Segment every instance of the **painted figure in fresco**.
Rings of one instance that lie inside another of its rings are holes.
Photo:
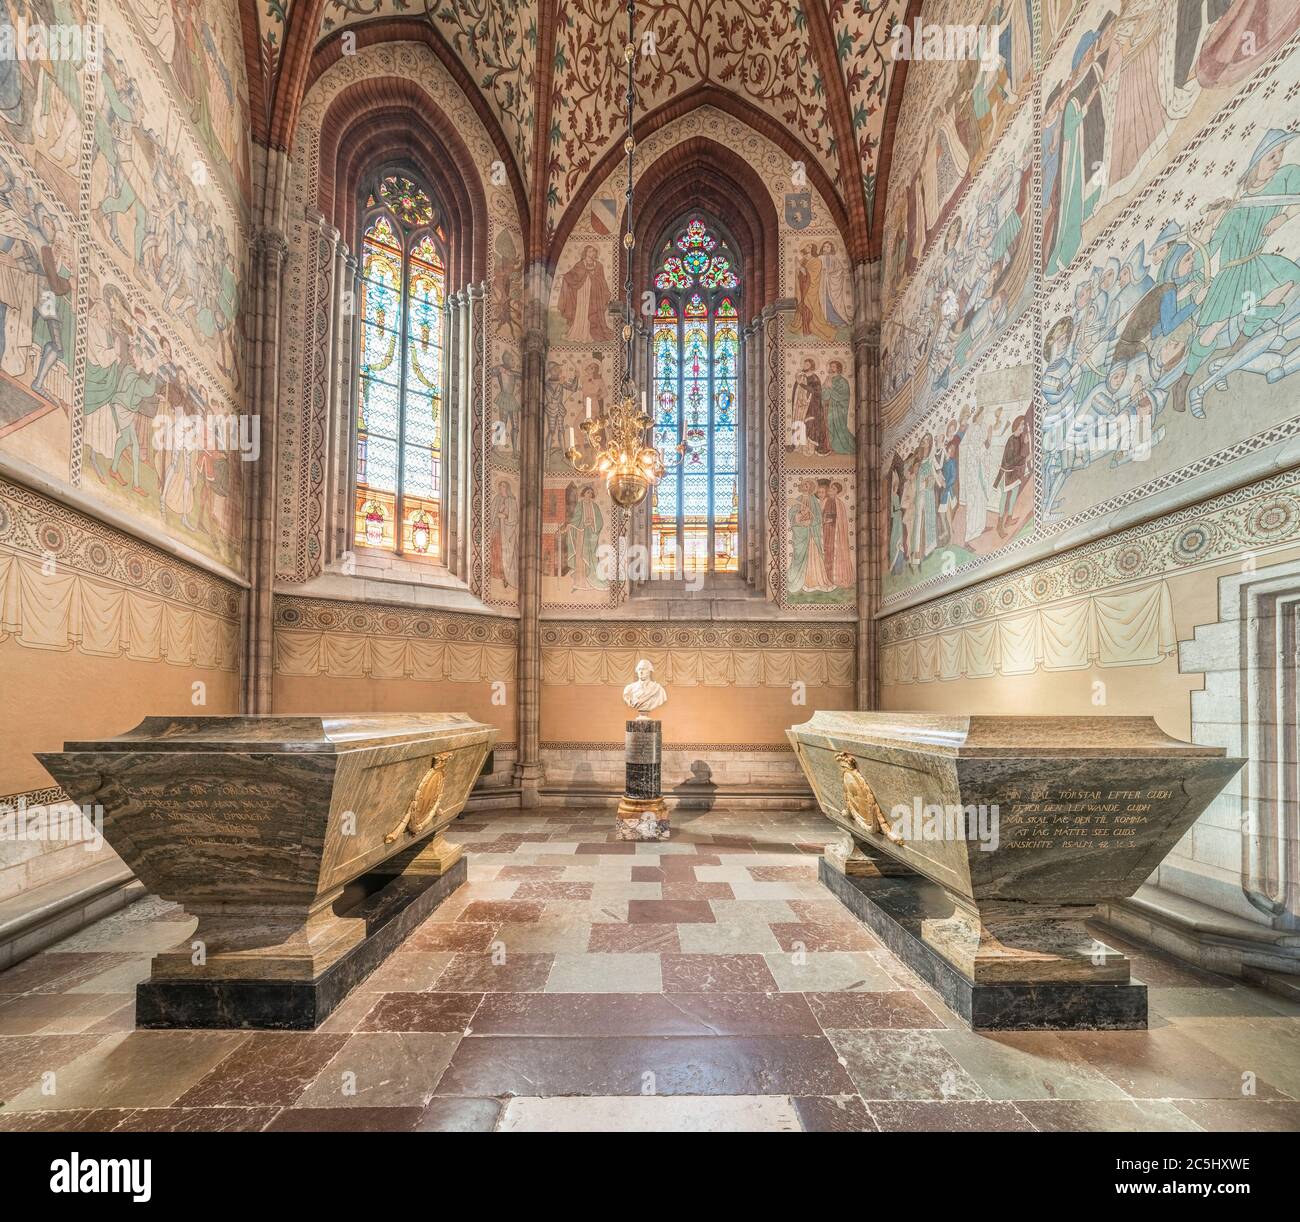
[[[853,309],[852,281],[848,260],[837,255],[833,242],[827,240],[822,243],[819,254],[821,269],[822,303],[824,317],[833,328],[847,327],[851,325]]]
[[[964,415],[960,420],[949,420],[944,436],[941,451],[940,484],[938,523],[939,541],[945,545],[952,542],[952,525],[959,506],[959,458],[964,435],[966,421]]]
[[[495,505],[495,522],[493,544],[494,575],[499,578],[507,589],[516,585],[518,565],[518,503],[510,483],[505,480],[499,480]]]
[[[987,527],[987,516],[990,494],[985,468],[987,460],[988,434],[985,409],[978,405],[972,414],[963,413],[964,421],[957,460],[958,468],[957,482],[958,504],[964,512],[964,526],[960,543],[969,549]]]
[[[494,381],[496,385],[495,403],[496,417],[502,426],[503,434],[501,439],[510,452],[518,453],[519,414],[520,410],[519,393],[521,371],[515,366],[515,355],[512,349],[506,348],[501,351],[500,363],[494,371]]]
[[[803,427],[803,443],[808,454],[826,453],[829,449],[826,405],[824,401],[822,383],[812,358],[804,358],[801,369],[795,375],[792,396],[792,421]]]
[[[522,304],[518,278],[520,266],[519,256],[513,238],[508,230],[502,230],[496,242],[496,256],[492,277],[492,297],[495,332],[498,337],[517,338],[522,330]]]
[[[74,174],[79,153],[78,136],[82,97],[79,63],[70,56],[40,55],[25,60],[11,53],[0,59],[0,115],[13,129],[8,133],[19,145],[31,146],[36,155],[34,163],[52,162],[65,173]],[[73,26],[79,18],[64,0],[5,0],[0,5],[0,26],[13,32],[13,46],[26,48],[32,27]]]
[[[572,394],[578,390],[579,380],[576,374],[567,379],[563,378],[558,361],[548,361],[545,385],[544,419],[545,425],[545,449],[547,453],[563,455],[567,448],[566,431],[567,413],[566,394]]]
[[[937,547],[937,494],[940,478],[934,458],[934,444],[932,436],[927,433],[922,439],[915,454],[916,468],[911,480],[910,493],[912,512],[909,546],[909,560],[914,570],[919,573],[923,560]]]
[[[1173,61],[1173,85],[1179,89],[1187,87],[1195,74],[1198,50],[1207,26],[1214,26],[1231,8],[1233,0],[1177,0],[1177,19],[1175,33]]]
[[[592,415],[599,418],[605,414],[605,383],[599,359],[587,361],[583,368],[580,381],[579,392],[585,414],[587,404],[590,404]],[[599,353],[594,354],[598,357]]]
[[[1290,0],[1234,0],[1227,9],[1223,0],[1210,0],[1211,20],[1218,23],[1203,45],[1197,64],[1197,81],[1206,88],[1231,86],[1243,80],[1277,51],[1300,26],[1300,9]]]
[[[142,341],[141,330],[118,290],[110,284],[99,301],[93,301],[87,321],[88,343],[84,398],[86,421],[84,437],[94,471],[106,482],[110,479],[144,497],[149,493],[141,483],[143,454],[138,419],[144,423],[146,442],[156,410],[156,370],[150,361],[150,346]],[[129,457],[129,477],[120,470]],[[107,466],[101,466],[100,457],[107,460]]]
[[[571,576],[573,593],[582,590],[604,590],[609,584],[598,572],[597,552],[603,527],[603,517],[600,507],[596,502],[594,488],[588,484],[581,487],[573,501],[567,520],[562,531],[562,543],[565,571]],[[573,490],[576,486],[571,484],[568,489]]]
[[[64,242],[56,216],[37,200],[29,187],[16,183],[7,165],[3,167],[5,186],[0,192],[0,370],[25,383],[30,359],[35,358],[31,389],[49,399],[56,398],[43,387],[47,374],[59,362],[67,369],[64,338],[73,334],[71,270],[63,263]]]
[[[823,478],[818,480],[815,496],[820,505],[822,524],[822,548],[827,579],[830,586],[836,589],[850,589],[854,583],[854,560],[850,544],[849,525],[849,511],[844,499],[844,487],[841,482]]]
[[[999,536],[1005,538],[1022,488],[1026,478],[1030,456],[1030,448],[1027,435],[1028,429],[1028,414],[1021,414],[1014,422],[1004,450],[998,474],[994,481],[994,486],[1001,489],[997,528]]]
[[[69,367],[65,347],[65,337],[71,337],[75,332],[72,301],[72,271],[62,260],[63,245],[58,223],[54,215],[44,208],[37,208],[37,221],[40,231],[40,245],[33,250],[39,271],[36,319],[33,330],[33,343],[40,348],[36,371],[31,386],[33,392],[53,401],[58,399],[44,387],[47,376],[57,365],[61,365],[66,373]]]
[[[919,262],[928,244],[930,236],[938,226],[948,203],[965,179],[971,166],[971,153],[959,134],[953,101],[949,100],[936,116],[935,128],[929,135],[922,157],[921,168],[916,180],[917,218],[911,252],[912,259]]]
[[[198,501],[196,485],[196,453],[186,446],[176,446],[162,455],[165,470],[160,481],[161,497],[165,519],[175,519],[193,530],[191,515]],[[187,413],[187,395],[170,396],[166,410],[171,411],[173,425],[183,427]],[[199,415],[199,408],[196,402],[194,415]]]
[[[148,174],[143,159],[144,144],[136,138],[142,104],[138,88],[112,51],[105,47],[99,109],[95,120],[96,158],[103,157],[109,169],[109,185],[97,205],[109,237],[120,250],[137,264],[141,262],[149,218],[147,208],[141,196]],[[117,218],[128,213],[133,221],[132,247],[128,250],[118,229]]]
[[[1274,232],[1300,213],[1300,165],[1283,163],[1287,150],[1300,133],[1273,128],[1263,136],[1242,176],[1236,199],[1217,201],[1208,208],[1205,225],[1214,229],[1205,249],[1207,259],[1217,260],[1217,270],[1196,316],[1196,332],[1191,341],[1185,375],[1190,381],[1208,360],[1208,370],[1225,390],[1227,374],[1239,368],[1264,373],[1269,382],[1277,382],[1300,367],[1300,360],[1290,353],[1284,360],[1282,350],[1300,336],[1300,267],[1291,258],[1264,249]],[[1193,416],[1204,416],[1204,382],[1192,388],[1189,401]]]
[[[904,463],[900,455],[894,454],[887,481],[889,502],[888,507],[890,526],[888,549],[889,572],[897,577],[903,573],[907,563],[907,525],[904,508],[904,500],[906,480]]]
[[[566,338],[576,341],[607,341],[614,338],[606,316],[610,296],[608,282],[595,247],[588,244],[582,248],[581,256],[571,269],[562,276],[559,311],[567,323]]]
[[[164,62],[171,66],[176,53],[176,25],[172,10],[172,0],[133,0],[132,11],[139,25]]]
[[[1127,0],[1113,25],[1112,51],[1118,60],[1117,81],[1112,122],[1113,138],[1108,175],[1111,194],[1121,194],[1164,142],[1169,119],[1161,97],[1161,36],[1170,13],[1166,0]]]
[[[1049,252],[1046,269],[1051,276],[1069,265],[1082,244],[1082,227],[1095,209],[1102,193],[1091,181],[1101,160],[1105,139],[1104,112],[1100,98],[1102,71],[1097,62],[1098,35],[1090,30],[1079,42],[1072,59],[1072,74],[1068,81],[1055,89],[1045,105],[1046,129],[1054,143],[1044,149],[1045,175],[1052,179],[1053,193],[1049,199],[1045,194],[1044,249]]]
[[[843,361],[836,359],[829,361],[828,370],[829,374],[825,390],[826,420],[829,451],[836,454],[850,455],[854,453],[855,439],[849,425],[851,394],[850,384],[843,371]]]
[[[840,270],[831,243],[825,243],[821,249],[814,242],[801,247],[796,274],[796,303],[792,330],[797,334],[832,341],[838,337],[840,327],[848,325],[837,310],[844,308],[851,310],[851,305],[846,306],[842,298],[836,302],[835,295],[843,292]],[[828,247],[830,252],[831,264],[829,270],[826,263]]]
[[[788,512],[792,549],[788,586],[792,593],[809,593],[828,592],[834,588],[827,576],[824,555],[822,504],[815,495],[816,483],[811,477],[799,480],[797,493]]]
[[[921,309],[929,324],[929,341],[920,375],[927,390],[937,393],[952,385],[961,370],[970,364],[1006,324],[1011,309],[1023,301],[1029,262],[1027,256],[1019,257],[1027,237],[1019,213],[1029,178],[1029,172],[1011,161],[990,177],[981,190],[969,225],[959,216],[952,219],[944,236],[942,258],[926,288]]]

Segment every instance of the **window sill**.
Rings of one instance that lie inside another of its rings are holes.
[[[354,601],[513,618],[519,617],[517,609],[488,606],[472,593],[466,583],[445,568],[399,561],[386,568],[367,564],[358,550],[353,573],[344,573],[339,565],[332,566],[318,577],[304,584],[276,583],[275,593],[301,597]]]

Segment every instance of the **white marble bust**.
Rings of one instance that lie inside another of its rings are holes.
[[[653,666],[647,659],[641,659],[635,667],[636,680],[625,687],[623,693],[623,701],[630,707],[635,709],[640,717],[662,706],[667,700],[667,694],[664,688],[653,679]]]

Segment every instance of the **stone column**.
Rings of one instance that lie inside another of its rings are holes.
[[[447,416],[449,426],[448,448],[454,444],[450,435],[459,427],[466,414],[463,404],[462,387],[465,383],[466,295],[463,289],[447,295],[447,307],[449,319],[446,364],[447,390],[446,401],[452,407]],[[462,512],[460,503],[464,495],[464,489],[460,486],[463,481],[458,481],[447,501],[446,547],[448,567],[463,578],[468,579],[467,567],[461,544],[462,536],[461,526]],[[449,458],[447,470],[456,470]]]
[[[278,340],[281,324],[283,273],[289,247],[280,228],[260,227],[253,238],[253,282],[249,353],[250,372],[248,410],[258,418],[261,444],[247,492],[246,541],[250,587],[244,627],[241,704],[245,712],[270,713],[272,706],[273,591],[275,565],[277,430],[278,416],[279,354]]]
[[[760,512],[757,496],[760,443],[763,430],[764,403],[758,376],[761,335],[759,319],[755,318],[742,331],[741,345],[743,378],[742,401],[744,408],[739,417],[744,424],[743,435],[744,444],[741,452],[744,475],[742,487],[741,514],[742,531],[739,543],[741,576],[750,587],[757,588],[757,575],[760,569],[757,538],[757,518]]]
[[[485,306],[487,283],[481,282],[467,286],[468,335],[467,360],[468,379],[463,399],[468,409],[462,415],[458,442],[469,460],[455,468],[469,473],[463,482],[467,496],[459,497],[462,510],[461,530],[466,540],[461,549],[466,561],[466,575],[473,593],[481,599],[486,595],[488,582],[484,547],[487,499],[489,492],[485,438],[486,423],[484,410],[486,381]]]
[[[540,621],[541,599],[540,568],[543,480],[543,407],[546,346],[544,305],[550,281],[543,264],[538,263],[527,272],[522,362],[523,367],[520,439],[519,614],[517,662],[517,756],[514,781],[520,790],[522,807],[538,806],[544,773],[540,758]]]
[[[856,544],[857,588],[856,709],[865,710],[877,708],[879,691],[875,615],[879,600],[881,541],[881,503],[879,485],[880,396],[879,391],[880,332],[878,282],[880,263],[876,261],[859,263],[854,269],[854,321],[852,336],[856,414]]]
[[[351,357],[352,323],[355,313],[354,270],[356,262],[342,242],[338,241],[335,247],[332,278],[328,395],[324,452],[325,468],[323,564],[335,562],[349,546],[350,508],[350,452],[352,448],[352,370]]]

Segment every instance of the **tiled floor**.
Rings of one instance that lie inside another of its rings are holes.
[[[677,821],[672,840],[661,845],[612,842],[608,813],[464,818],[456,833],[470,851],[470,880],[314,1033],[134,1031],[132,993],[154,952],[187,936],[193,924],[171,905],[145,899],[0,976],[0,1129],[207,1129],[706,1130],[1043,1129],[1300,1129],[1300,1006],[1125,945],[1152,992],[1149,1032],[973,1035],[816,882],[817,856],[829,826],[819,815],[704,815]]]

